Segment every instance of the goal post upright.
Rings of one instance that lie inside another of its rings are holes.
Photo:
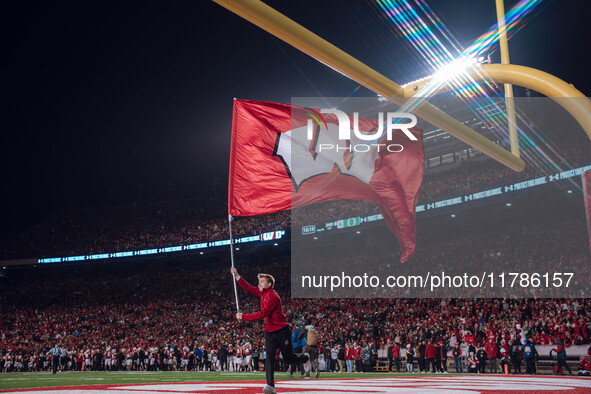
[[[516,127],[516,117],[513,90],[513,85],[505,82],[504,87],[505,99],[511,152],[515,156],[520,157],[519,137]],[[498,24],[501,61],[502,64],[510,64],[509,50],[508,46],[507,29],[505,21],[505,15],[504,0],[495,0],[496,4],[496,9]]]

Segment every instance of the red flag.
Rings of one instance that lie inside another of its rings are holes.
[[[359,133],[351,133],[351,141],[335,141],[339,128],[340,121],[346,120],[332,113],[323,115],[318,110],[277,103],[243,100],[234,100],[230,163],[228,209],[232,216],[251,216],[277,212],[309,204],[335,200],[365,200],[378,204],[387,223],[398,239],[402,249],[401,262],[408,260],[414,252],[416,241],[415,210],[419,187],[422,181],[424,156],[423,151],[422,130],[416,126],[403,132],[396,129],[386,141],[383,136],[377,143],[359,139],[359,135],[374,135],[377,130],[381,130],[379,120],[347,116],[351,125],[358,125]]]

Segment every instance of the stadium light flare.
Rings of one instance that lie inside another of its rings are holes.
[[[479,64],[477,59],[461,57],[441,66],[433,76],[434,80],[444,82],[454,79],[462,75],[468,68]]]
[[[487,62],[483,56],[477,58],[473,57],[460,57],[443,64],[433,74],[399,85],[403,88],[406,88],[410,86],[416,85],[415,90],[418,90],[418,86],[435,82],[441,82],[439,83],[450,81],[456,79],[463,74],[471,67],[475,67]]]
[[[406,97],[417,97],[408,103],[408,111],[420,104],[423,98],[451,90],[474,114],[483,124],[483,128],[490,129],[500,141],[508,137],[511,141],[511,151],[515,156],[520,157],[519,144],[523,147],[523,156],[539,168],[551,166],[557,167],[564,159],[557,151],[550,147],[551,151],[559,160],[553,160],[527,132],[536,137],[544,147],[549,145],[545,138],[540,134],[523,118],[523,114],[515,114],[512,103],[507,101],[507,110],[498,118],[479,113],[479,109],[493,105],[501,112],[500,106],[492,99],[501,96],[489,75],[480,68],[478,63],[490,63],[490,58],[486,59],[484,53],[489,56],[526,25],[528,21],[549,3],[542,0],[519,0],[506,14],[501,2],[497,1],[497,22],[465,48],[452,34],[443,22],[424,0],[405,1],[401,0],[377,0],[378,7],[393,26],[392,33],[404,37],[408,48],[416,51],[422,59],[422,64],[432,70],[430,76],[418,79],[402,86]],[[508,48],[501,48],[501,53],[504,63],[509,64]],[[470,61],[460,59],[478,59],[471,68]],[[517,140],[516,129],[519,133],[520,141]]]

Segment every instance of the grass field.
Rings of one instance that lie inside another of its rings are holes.
[[[161,383],[224,381],[265,380],[265,372],[181,372],[65,372],[56,374],[46,373],[12,373],[0,374],[0,389],[9,389],[64,386],[115,384]],[[416,376],[418,374],[384,373],[321,373],[320,378],[325,379],[331,378],[338,379],[357,377],[389,377]],[[276,380],[290,379],[287,373],[281,372],[275,374]],[[296,374],[294,380],[298,379],[300,374]]]

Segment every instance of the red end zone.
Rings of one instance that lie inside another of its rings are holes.
[[[406,393],[412,392],[421,393],[529,393],[536,392],[552,394],[566,392],[574,394],[591,393],[591,378],[587,377],[520,376],[477,375],[473,376],[461,375],[463,376],[426,376],[391,378],[328,379],[294,380],[282,380],[275,383],[279,393]],[[1,392],[36,393],[40,391],[60,392],[67,394],[103,394],[109,392],[113,394],[164,393],[239,393],[249,394],[262,393],[263,381],[233,381],[229,382],[158,383],[128,385],[96,385],[46,388],[1,390]]]

